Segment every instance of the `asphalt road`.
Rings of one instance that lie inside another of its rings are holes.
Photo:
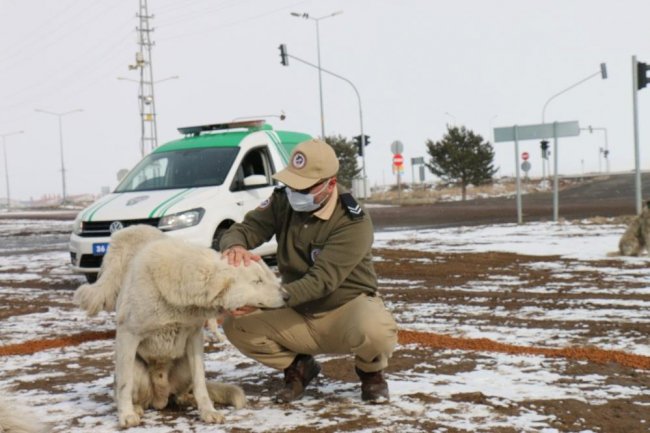
[[[516,201],[514,196],[468,200],[464,202],[442,202],[426,205],[374,207],[370,203],[367,207],[377,230],[389,230],[407,227],[443,227],[516,222],[517,216]],[[559,217],[567,219],[579,219],[599,216],[610,217],[636,214],[634,174],[630,173],[590,178],[581,183],[575,184],[560,191],[559,198]],[[550,221],[553,217],[553,196],[552,192],[526,194],[522,196],[522,209],[524,222],[535,221]],[[6,218],[43,219],[73,219],[79,210],[60,210],[46,214],[35,212],[12,212],[8,214],[0,213],[0,219]],[[650,173],[642,175],[642,190],[650,194]]]
[[[369,206],[368,210],[373,220],[376,230],[388,230],[406,227],[441,227],[516,222],[518,217],[515,196],[468,200],[464,202],[441,202],[429,205],[382,207]],[[559,218],[578,219],[600,216],[611,217],[636,214],[635,195],[635,182],[633,173],[593,178],[566,188],[559,193]],[[523,221],[549,221],[553,219],[553,192],[527,194],[522,196],[522,205]],[[650,174],[643,174],[642,179],[642,191],[650,191]]]

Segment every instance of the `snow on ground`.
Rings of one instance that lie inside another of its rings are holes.
[[[440,364],[462,364],[464,352],[456,350],[435,350],[427,362],[388,376],[392,400],[389,406],[368,406],[361,403],[357,384],[321,379],[318,396],[309,395],[289,407],[273,405],[271,390],[250,396],[250,407],[237,411],[226,409],[226,425],[208,426],[198,420],[197,411],[173,415],[147,410],[144,424],[130,432],[227,432],[234,428],[252,432],[331,429],[352,418],[365,419],[370,427],[343,431],[407,432],[428,432],[427,422],[443,426],[434,431],[492,431],[506,427],[521,432],[559,432],[552,426],[553,417],[529,407],[516,411],[494,411],[493,407],[508,407],[517,401],[572,398],[593,403],[625,397],[647,396],[650,392],[637,386],[613,384],[600,374],[584,375],[579,381],[562,373],[566,359],[482,352],[474,368],[452,374],[438,372]],[[8,317],[0,321],[0,346],[81,332],[113,329],[113,314],[103,313],[91,320],[71,306],[72,290],[42,289],[44,280],[73,289],[85,281],[68,269],[67,236],[71,223],[47,220],[0,220],[0,298],[7,300],[0,313],[11,308],[11,299],[39,299],[52,303],[48,309]],[[614,266],[604,267],[589,264],[597,260],[616,260],[622,263],[648,263],[648,258],[610,258],[625,227],[614,225],[532,223],[440,229],[394,231],[377,233],[375,247],[437,252],[478,252],[497,251],[544,256],[531,266],[569,275],[584,271],[600,273],[601,277],[620,282],[622,289],[631,278],[646,285],[634,291],[650,295],[650,274]],[[54,383],[51,393],[35,387],[14,394],[29,402],[42,417],[53,423],[55,432],[115,432],[117,416],[112,400],[112,341],[95,341],[76,346],[48,350],[29,355],[0,357],[0,393],[26,383]],[[567,330],[485,326],[471,320],[473,316],[507,314],[498,309],[464,306],[464,323],[449,322],[449,306],[438,302],[405,305],[393,304],[401,328],[477,338],[488,338],[504,343],[559,347],[579,342],[581,321],[616,321],[649,323],[647,312],[650,302],[634,300],[605,304],[588,298],[574,301],[572,308],[557,309],[528,307],[506,313],[511,317],[576,321],[576,328]],[[206,368],[211,378],[234,383],[252,383],[261,377],[281,375],[245,358],[226,342],[206,354]],[[650,347],[614,334],[609,338],[588,343],[602,347],[650,355]],[[469,293],[495,291],[518,283],[520,279],[498,275],[476,284],[460,288]],[[490,405],[451,398],[461,393],[480,393],[488,398]],[[422,287],[422,280],[381,280],[383,286]],[[565,270],[547,256],[571,257],[580,267]],[[107,367],[81,365],[80,359],[92,359]],[[553,293],[553,287],[537,287],[527,290]],[[590,287],[579,287],[586,294]]]

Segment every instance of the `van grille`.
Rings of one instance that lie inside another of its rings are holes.
[[[109,237],[111,234],[110,229],[110,225],[117,220],[110,220],[108,221],[101,221],[83,222],[82,232],[78,236],[85,237]],[[148,218],[150,219],[119,220],[123,225],[125,227],[138,224],[143,224],[157,227],[160,218]]]
[[[83,254],[81,258],[79,266],[81,268],[97,268],[101,267],[103,256],[96,256]]]

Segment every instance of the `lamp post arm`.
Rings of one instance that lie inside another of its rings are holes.
[[[594,73],[572,85],[561,91],[551,96],[546,102],[543,107],[542,114],[542,123],[545,123],[545,112],[548,105],[552,100],[570,90],[590,79],[598,75],[601,75],[601,71],[597,71],[599,72]]]
[[[360,109],[360,115],[361,113],[361,100],[360,95],[355,85],[348,79],[342,76],[335,73],[319,67],[309,62],[289,54],[286,56],[291,58],[314,68],[319,69],[323,72],[338,78],[350,84],[353,89],[354,90],[358,100]],[[361,132],[363,135],[363,130]]]
[[[309,62],[289,54],[287,56],[304,64],[318,69],[323,72],[347,82],[353,89],[358,99],[359,111],[361,142],[361,154],[363,166],[363,174],[364,190],[363,194],[365,198],[367,192],[366,179],[365,147],[366,141],[364,133],[363,121],[362,104],[360,94],[354,84],[348,79],[340,75],[322,68]]]

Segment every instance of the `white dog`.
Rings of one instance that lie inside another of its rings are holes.
[[[30,408],[24,404],[18,402],[14,399],[9,399],[5,397],[0,397],[0,433],[47,433],[51,431],[51,426],[38,421],[38,415]]]
[[[172,394],[178,403],[195,402],[204,421],[214,423],[223,422],[223,415],[214,409],[213,402],[229,404],[239,409],[245,405],[245,396],[241,388],[233,385],[214,383],[206,384],[203,360],[203,326],[206,319],[217,316],[220,312],[246,306],[276,308],[284,306],[288,296],[271,270],[261,262],[254,262],[248,266],[231,267],[216,251],[170,237],[153,227],[140,225],[126,228],[114,234],[97,283],[79,286],[74,296],[75,302],[91,316],[102,310],[117,310],[115,392],[120,427],[137,426],[145,408],[163,409]]]

